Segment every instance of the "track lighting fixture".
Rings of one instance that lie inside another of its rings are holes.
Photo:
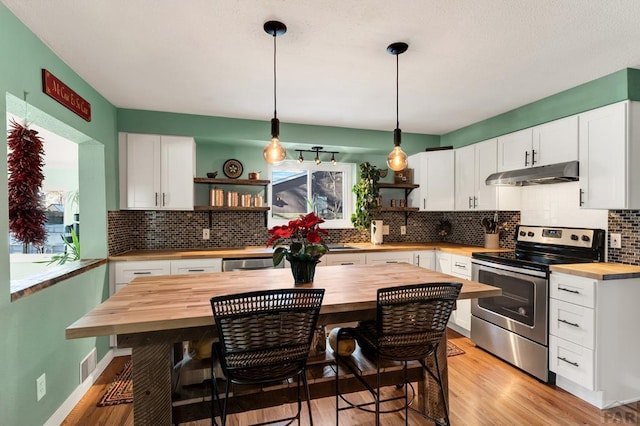
[[[304,162],[303,152],[310,152],[315,154],[314,161],[316,165],[322,164],[319,154],[324,153],[332,154],[330,162],[334,165],[338,164],[335,158],[335,154],[340,154],[336,151],[325,151],[322,146],[314,146],[309,150],[295,150],[299,153],[297,161],[300,163]]]
[[[266,162],[270,164],[277,164],[283,161],[286,157],[286,149],[280,144],[279,135],[279,122],[277,115],[276,76],[276,37],[285,34],[287,30],[286,25],[278,21],[267,21],[263,27],[265,32],[273,36],[274,49],[273,50],[274,100],[274,116],[271,122],[271,141],[263,151],[263,155]]]
[[[388,156],[387,161],[388,167],[395,171],[399,171],[403,170],[407,167],[408,161],[407,155],[401,148],[401,131],[399,127],[399,55],[405,52],[408,48],[408,44],[400,42],[390,44],[387,48],[388,53],[396,56],[396,127],[394,131],[394,148]]]

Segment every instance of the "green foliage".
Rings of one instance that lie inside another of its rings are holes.
[[[77,235],[73,229],[71,229],[72,242],[67,241],[62,235],[61,237],[66,247],[66,252],[53,255],[47,265],[55,264],[62,265],[69,261],[69,262],[80,260],[80,244]]]
[[[378,183],[380,179],[380,170],[368,162],[360,163],[360,179],[357,184],[353,186],[353,191],[356,195],[356,208],[351,217],[351,221],[357,230],[368,230],[373,219],[374,221],[374,214],[379,207],[378,203],[379,195],[379,188]]]

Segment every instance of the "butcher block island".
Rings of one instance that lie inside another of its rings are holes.
[[[66,329],[66,337],[70,339],[118,334],[118,347],[132,347],[134,396],[134,424],[168,425],[176,421],[176,412],[185,413],[184,407],[172,406],[172,350],[175,343],[215,336],[210,297],[244,292],[293,287],[293,277],[289,269],[268,269],[256,271],[244,271],[187,275],[141,277],[136,279]],[[377,290],[385,287],[434,282],[459,282],[463,284],[459,299],[468,299],[499,296],[502,292],[499,288],[454,277],[406,263],[396,264],[329,266],[317,270],[314,283],[302,287],[326,289],[318,324],[336,324],[375,318]],[[431,388],[428,377],[423,377],[419,405],[427,412],[436,413],[443,408],[436,392],[425,392]],[[446,342],[444,338],[437,355],[445,386],[447,369]],[[208,404],[201,401],[199,411],[208,410]],[[193,417],[198,408],[185,416]],[[312,397],[317,397],[312,389]]]

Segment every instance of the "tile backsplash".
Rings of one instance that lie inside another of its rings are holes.
[[[108,212],[108,239],[109,255],[115,255],[129,250],[146,249],[188,249],[257,246],[264,246],[268,238],[264,212],[215,212],[211,214],[211,224],[208,212],[184,211],[144,211],[122,210]],[[387,242],[419,242],[442,241],[481,246],[484,244],[484,236],[480,222],[483,217],[492,217],[494,212],[419,212],[409,213],[407,220],[407,235],[400,235],[400,227],[405,224],[405,214],[396,212],[385,212],[376,217],[390,227],[390,233],[383,238]],[[369,232],[352,229],[329,229],[328,243],[370,242]],[[506,222],[506,229],[500,234],[500,247],[514,248],[513,234],[515,227],[520,221],[520,212],[499,212],[499,222]],[[448,219],[452,226],[452,233],[443,239],[438,235],[437,226],[441,219]],[[210,228],[211,240],[202,240],[202,232],[203,228]]]
[[[608,231],[614,233],[621,233],[621,248],[617,249],[612,248],[608,248],[608,261],[636,265],[640,265],[640,211],[636,210],[612,210],[608,212]]]

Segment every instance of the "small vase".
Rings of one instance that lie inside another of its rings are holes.
[[[289,258],[291,269],[294,279],[294,284],[299,285],[313,283],[315,273],[316,265],[321,261],[316,259],[305,260],[301,260],[296,258]]]

